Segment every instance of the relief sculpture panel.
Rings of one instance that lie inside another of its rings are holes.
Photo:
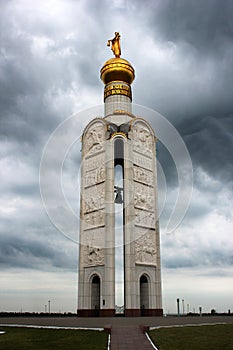
[[[95,155],[90,158],[85,159],[84,157],[83,164],[83,172],[84,184],[84,188],[96,185],[97,184],[105,181],[105,153],[100,153],[102,154]]]
[[[87,230],[94,227],[104,226],[105,222],[105,216],[104,212],[100,210],[101,211],[95,211],[90,213],[84,214],[84,229]]]
[[[134,204],[135,208],[145,209],[146,210],[150,211],[154,210],[155,206],[155,202],[154,191],[152,187],[144,185],[145,184],[137,183],[135,181],[134,200]]]
[[[106,138],[106,129],[105,125],[101,122],[97,121],[89,127],[87,131],[83,137],[83,142],[84,148],[83,150],[84,154],[89,156],[93,154],[97,153],[104,149],[104,142]]]
[[[84,179],[84,187],[87,187],[92,186],[98,183],[105,181],[105,170],[104,165],[101,164],[99,168],[89,171],[85,172]]]
[[[136,264],[149,265],[156,265],[156,246],[155,235],[155,231],[151,230],[145,230],[138,228],[137,236],[139,237],[135,242],[135,262]]]
[[[104,254],[105,216],[104,212],[105,202],[105,151],[106,129],[105,123],[99,119],[98,119],[88,125],[83,135],[83,151],[82,176],[83,180],[82,197],[82,233],[80,241],[82,246],[81,261],[83,266],[86,267],[104,265]]]
[[[100,169],[104,167],[105,163],[105,153],[101,153],[101,154],[96,155],[90,158],[86,157],[83,164],[84,166],[84,173],[88,173],[89,172],[97,170],[95,169]]]
[[[134,180],[138,182],[139,182],[152,186],[154,185],[153,180],[153,175],[152,171],[149,171],[140,167],[136,166],[135,165],[133,169],[134,173]]]
[[[139,153],[146,155],[147,157],[151,158],[153,157],[154,137],[147,125],[143,122],[138,121],[134,124],[132,128],[133,149]]]
[[[150,211],[147,211],[139,209],[135,209],[135,225],[144,227],[153,228],[155,229],[155,213]]]
[[[83,212],[85,213],[89,213],[104,208],[105,204],[105,183],[101,183],[94,186],[86,188],[84,191],[82,200],[83,204]]]
[[[149,169],[147,170],[153,171],[153,164],[152,159],[148,159],[148,158],[142,155],[138,154],[135,151],[134,154],[134,164],[145,169]]]
[[[83,245],[82,255],[82,259],[84,266],[88,267],[93,266],[104,265],[104,233],[104,229],[102,228],[98,228],[100,229],[95,229],[86,231],[83,235],[82,240],[80,243]]]
[[[88,267],[93,266],[105,265],[104,264],[104,252],[103,248],[96,247],[92,246],[85,246],[84,249],[84,266]]]

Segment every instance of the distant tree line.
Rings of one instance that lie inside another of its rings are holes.
[[[233,314],[229,309],[228,312],[218,312],[214,309],[211,309],[210,313],[202,313],[202,316],[233,316]],[[190,316],[200,316],[200,313],[189,312],[187,315]]]
[[[68,312],[60,313],[55,313],[35,312],[7,312],[3,311],[5,312],[0,312],[0,317],[73,317],[78,315],[76,313]]]
[[[7,312],[3,311],[5,312],[0,312],[0,317],[76,317],[78,313],[66,312],[62,313],[60,312],[54,313],[56,312],[51,313],[45,312]],[[228,312],[220,313],[215,310],[216,309],[211,309],[210,313],[202,313],[202,316],[233,316],[233,314],[229,309]],[[180,314],[181,317],[186,316],[199,316],[200,318],[200,313],[189,312],[188,314]],[[177,316],[177,314],[169,314],[165,316]]]

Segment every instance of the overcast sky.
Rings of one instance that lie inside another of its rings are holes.
[[[233,164],[232,160],[233,106],[233,24],[232,19],[233,1],[199,0],[97,1],[53,0],[40,1],[18,0],[0,0],[0,155],[0,192],[0,262],[1,266],[0,283],[0,310],[13,311],[43,311],[51,299],[51,311],[75,311],[77,306],[77,245],[58,230],[51,222],[47,215],[40,196],[39,177],[39,168],[43,150],[48,139],[57,126],[71,116],[103,102],[103,85],[99,77],[99,71],[106,60],[112,57],[112,52],[106,45],[107,40],[113,37],[115,30],[121,33],[122,56],[132,63],[136,72],[136,78],[133,84],[133,102],[159,112],[177,129],[186,145],[193,164],[193,193],[189,208],[181,224],[171,234],[166,232],[167,220],[175,204],[178,187],[176,169],[162,142],[158,142],[158,156],[162,171],[166,179],[167,196],[165,206],[160,218],[163,291],[163,305],[165,312],[174,312],[176,308],[176,298],[184,299],[186,306],[197,311],[200,305],[205,312],[215,307],[218,311],[233,310],[233,291],[232,184]],[[66,159],[64,170],[64,191],[71,206],[78,211],[79,197],[80,135],[86,123],[98,115],[92,114],[86,120],[81,112],[76,132],[76,141]]]

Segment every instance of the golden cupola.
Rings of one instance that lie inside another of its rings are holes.
[[[105,63],[101,70],[101,78],[105,85],[111,82],[116,81],[122,81],[128,83],[126,84],[131,84],[133,81],[135,76],[134,74],[134,70],[131,64],[126,60],[122,58],[115,57],[108,60]]]
[[[134,69],[130,63],[126,60],[120,57],[121,53],[120,42],[120,34],[117,32],[115,32],[115,36],[112,40],[108,40],[107,44],[109,47],[111,42],[111,48],[115,56],[115,57],[110,59],[105,62],[100,72],[101,79],[105,85],[104,98],[104,102],[108,96],[113,95],[123,95],[128,96],[132,101],[131,87],[130,87],[135,77]]]

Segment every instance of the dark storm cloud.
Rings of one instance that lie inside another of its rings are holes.
[[[200,69],[199,73],[201,76],[201,64],[206,63],[206,73],[210,69],[210,74],[199,78],[203,80],[203,84],[212,94],[211,99],[208,99],[209,107],[214,106],[213,111],[221,113],[226,112],[232,112],[232,91],[233,85],[232,70],[233,68],[232,63],[233,45],[232,47],[233,26],[232,19],[233,5],[233,1],[225,1],[222,3],[214,0],[202,1],[191,1],[179,0],[177,1],[160,1],[156,12],[150,12],[151,17],[155,19],[154,24],[154,32],[158,31],[161,36],[162,40],[174,42],[182,50],[184,63],[188,59],[192,64],[194,71],[194,75],[190,75],[190,81],[197,74],[196,70]],[[189,115],[195,114],[198,109],[198,105],[193,111],[189,111]],[[156,39],[156,32],[154,35]]]
[[[162,236],[163,248],[164,254],[162,254],[162,258],[163,266],[167,268],[172,268],[181,267],[185,268],[192,267],[210,267],[214,266],[218,267],[222,266],[223,267],[228,265],[233,266],[233,258],[232,247],[230,244],[226,245],[222,233],[222,238],[218,237],[219,236],[213,237],[217,233],[213,232],[211,238],[208,234],[208,232],[204,232],[204,235],[195,229],[196,224],[192,230],[188,225],[184,231],[178,230],[174,234]],[[199,217],[198,222],[203,224]],[[206,228],[208,230],[208,224]],[[180,254],[177,254],[178,250]]]
[[[168,250],[166,256],[164,256],[162,262],[164,267],[173,269],[174,268],[181,268],[197,267],[201,268],[202,266],[209,267],[213,266],[218,267],[229,265],[229,266],[233,265],[233,257],[232,253],[229,249],[224,251],[221,249],[216,247],[209,250],[202,246],[198,246],[200,247],[194,249],[190,247],[184,251],[180,250],[180,255],[172,254],[170,255]]]
[[[53,22],[46,22],[46,18],[41,17],[35,12],[31,18],[26,10],[24,21],[20,15],[20,8],[14,9],[15,2],[8,3],[1,3],[1,19],[0,23],[1,37],[0,74],[1,134],[8,139],[16,140],[21,144],[20,149],[26,142],[34,147],[39,143],[44,142],[54,128],[72,112],[72,105],[67,107],[65,111],[56,108],[53,104],[60,95],[65,96],[76,92],[72,86],[73,81],[77,84],[77,90],[84,80],[91,82],[95,68],[87,58],[92,56],[83,50],[84,40],[78,40],[76,36],[72,38],[64,38],[64,33],[59,38],[60,27]],[[36,11],[36,4],[34,10]]]
[[[47,225],[46,232],[43,233],[38,222],[29,223],[29,217],[26,223],[23,224],[20,219],[13,222],[6,220],[1,220],[0,245],[0,265],[2,269],[14,267],[40,270],[40,269],[44,270],[57,269],[55,268],[74,270],[77,265],[77,246],[58,233],[52,228]]]
[[[233,47],[232,43],[233,29],[232,15],[233,11],[233,1],[218,2],[213,0],[203,1],[167,0],[169,1],[147,1],[137,4],[147,20],[147,28],[153,38],[154,43],[157,47],[157,51],[164,47],[168,49],[163,61],[156,59],[156,48],[153,52],[155,56],[151,56],[150,67],[148,71],[149,56],[147,54],[147,65],[137,73],[146,77],[148,90],[142,90],[140,84],[135,81],[136,96],[138,100],[158,111],[170,120],[178,130],[183,138],[189,151],[195,168],[200,167],[211,176],[219,180],[223,184],[231,180],[233,167],[230,151],[233,145],[232,133],[233,127],[232,113],[233,109],[233,67],[232,63]],[[174,167],[166,154],[160,146],[159,155],[160,162],[164,163],[168,182],[174,184]],[[153,48],[148,47],[148,51]]]
[[[233,169],[232,154],[231,150],[233,149],[233,114],[228,114],[224,115],[219,115],[197,116],[185,122],[185,120],[178,125],[178,129],[182,135],[190,153],[194,168],[199,166],[216,179],[222,187],[225,182],[230,182],[232,179]],[[202,186],[202,182],[198,182],[198,186]],[[219,190],[215,186],[215,191]]]
[[[233,114],[227,114],[223,115],[219,114],[213,115],[198,115],[176,123],[176,127],[183,139],[189,152],[192,162],[195,174],[197,168],[201,168],[212,177],[219,182],[219,186],[215,185],[215,191],[220,191],[224,185],[232,181],[233,165],[231,150],[233,149]],[[169,185],[176,186],[177,184],[177,178],[176,169],[172,159],[168,152],[162,144],[158,141],[157,148],[157,153],[158,159],[163,168]],[[204,187],[202,180],[195,176],[195,185],[204,190],[207,191],[207,187]],[[209,184],[211,192],[213,190],[210,183]]]
[[[167,0],[158,2],[146,1],[149,9],[153,9],[155,6],[157,11],[148,11],[148,14],[156,25],[156,26],[162,39],[165,40],[183,43],[187,43],[197,50],[197,54],[208,54],[212,56],[218,56],[223,57],[226,53],[230,54],[230,46],[232,41],[233,31],[232,19],[233,3],[231,0],[225,0],[224,3],[217,0],[193,0],[189,1],[183,0]]]

